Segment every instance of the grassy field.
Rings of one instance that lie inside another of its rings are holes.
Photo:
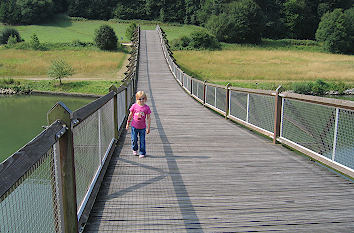
[[[296,81],[311,81],[319,79],[330,81],[340,81],[354,84],[354,56],[344,55],[340,55],[317,52],[287,50],[281,49],[267,49],[257,46],[229,46],[220,51],[174,51],[174,56],[181,67],[190,74],[202,80],[223,84],[230,82],[237,86],[252,87],[259,86],[267,89],[276,87],[281,84]]]
[[[96,20],[85,20],[83,21],[73,20],[64,15],[59,15],[49,22],[38,25],[14,26],[19,32],[24,41],[28,41],[35,32],[41,43],[45,43],[49,46],[49,51],[41,51],[10,49],[0,46],[0,78],[5,78],[36,79],[34,80],[48,79],[47,72],[52,60],[58,58],[62,58],[74,68],[75,74],[67,79],[80,80],[120,80],[123,76],[129,54],[122,52],[107,52],[101,51],[94,47],[83,48],[77,47],[69,47],[67,48],[59,43],[69,43],[76,40],[84,42],[93,42],[94,34],[95,29],[104,24],[107,24],[113,27],[121,43],[129,41],[125,36],[126,29],[131,21],[124,21],[112,20],[108,21]],[[198,26],[184,25],[177,25],[163,24],[170,40],[177,38],[183,35],[188,35],[199,28]],[[158,22],[142,21],[136,21],[136,23],[141,25],[142,29],[154,30]],[[0,30],[6,26],[0,24]]]
[[[60,58],[64,60],[73,67],[75,74],[69,79],[103,79],[107,80],[118,79],[117,73],[121,68],[128,55],[124,53],[120,52],[89,51],[85,50],[79,51],[42,51],[24,50],[4,49],[0,49],[0,77],[11,77],[37,79],[47,79],[48,77],[47,72],[51,64],[52,60]]]
[[[80,21],[72,20],[68,17],[64,15],[59,15],[48,23],[44,23],[40,25],[36,25],[14,26],[20,33],[24,40],[29,40],[33,33],[36,33],[41,43],[42,42],[49,42],[53,43],[58,42],[70,42],[75,40],[79,40],[85,42],[93,42],[95,29],[98,29],[101,25],[106,24],[110,25],[115,31],[119,41],[122,42],[129,42],[125,35],[125,32],[131,21],[118,21],[112,20],[108,21],[98,20],[92,20]],[[178,25],[162,24],[165,30],[168,35],[168,39],[171,40],[178,38],[183,35],[188,35],[199,27],[191,25]],[[141,25],[141,29],[146,30],[151,30],[155,29],[158,22],[140,21],[136,21],[136,23]],[[0,23],[0,31],[6,26]]]

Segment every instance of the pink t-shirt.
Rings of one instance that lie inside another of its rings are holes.
[[[147,113],[148,114],[151,114],[151,111],[148,105],[140,106],[140,105],[136,103],[134,104],[133,104],[129,110],[133,113],[133,116],[131,125],[135,128],[139,129],[143,129],[146,128],[146,122],[145,122]]]

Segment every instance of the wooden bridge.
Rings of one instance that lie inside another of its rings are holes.
[[[204,107],[189,96],[178,86],[166,63],[156,31],[142,31],[141,35],[138,89],[146,91],[152,112],[152,127],[151,134],[147,136],[147,158],[141,159],[132,155],[129,132],[124,135],[125,139],[118,145],[107,171],[85,229],[86,232],[246,232],[254,231],[317,232],[354,232],[354,187],[353,183],[302,156],[279,145],[274,145],[268,140],[223,118]]]
[[[0,232],[121,232],[258,232],[263,231],[304,232],[354,232],[354,181],[318,163],[314,159],[352,177],[354,173],[353,141],[354,135],[354,104],[343,101],[295,95],[284,95],[280,98],[278,92],[250,91],[217,87],[184,76],[169,56],[160,31],[138,31],[134,44],[138,49],[130,61],[133,68],[126,75],[132,79],[126,85],[119,88],[112,87],[109,94],[74,112],[59,103],[51,109],[48,115],[50,126],[38,136],[0,165]],[[140,159],[132,154],[129,131],[123,130],[127,108],[136,89],[146,91],[152,112],[151,132],[147,137],[147,158]],[[287,145],[309,155],[312,159],[287,148],[282,145]],[[283,144],[275,144],[276,140]]]

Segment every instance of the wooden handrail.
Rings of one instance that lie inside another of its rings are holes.
[[[328,106],[337,107],[345,109],[354,110],[354,101],[352,101],[337,99],[328,98],[315,96],[305,95],[287,92],[282,92],[284,93],[278,94],[283,98],[284,98],[302,101],[307,102],[324,105]]]

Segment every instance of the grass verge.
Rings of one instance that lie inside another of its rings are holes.
[[[255,46],[251,47],[235,46],[231,49],[224,49],[220,51],[174,51],[174,56],[181,68],[189,74],[199,79],[222,84],[231,83],[236,86],[251,88],[273,89],[280,85],[286,87],[290,85],[294,82],[313,81],[320,79],[331,82],[342,82],[354,85],[354,56],[331,54],[317,52],[284,50],[269,50]]]

